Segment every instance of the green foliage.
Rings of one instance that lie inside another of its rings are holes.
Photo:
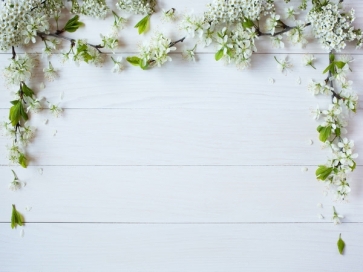
[[[135,56],[130,56],[132,57],[127,57],[126,60],[131,64],[134,66],[140,66],[140,62],[142,61],[139,57]]]
[[[16,209],[14,203],[12,206],[11,224],[11,226],[12,230],[18,226],[23,226],[24,224],[24,219],[22,215]]]
[[[20,164],[23,168],[27,168],[28,162],[28,161],[26,157],[23,153],[20,153],[18,160],[19,166]]]
[[[23,94],[24,95],[30,97],[32,97],[34,94],[33,90],[31,89],[23,82],[21,85],[21,90]]]
[[[24,121],[26,121],[28,120],[28,116],[24,109],[22,101],[18,100],[15,100],[10,102],[14,105],[10,108],[9,116],[9,120],[10,120],[12,125],[15,126],[18,124],[22,117]]]
[[[322,127],[324,126],[318,126],[317,130],[319,133],[319,137],[320,141],[324,142],[328,140],[331,135],[332,131],[331,132],[332,127],[330,126]]]
[[[316,176],[318,180],[323,180],[323,181],[327,179],[331,173],[332,173],[333,169],[332,167],[328,167],[323,165],[320,165],[316,171]]]
[[[245,29],[254,27],[254,25],[253,21],[247,18],[246,17],[242,23],[243,28],[245,28]]]
[[[130,56],[132,57],[127,57],[126,60],[131,64],[134,66],[138,66],[142,69],[145,70],[149,67],[149,63],[147,61],[145,65],[144,62],[144,61],[138,57],[136,56]]]
[[[150,17],[151,15],[149,14],[147,15],[137,23],[137,24],[133,27],[138,28],[138,33],[141,34],[145,32],[149,29],[150,23]]]
[[[89,50],[87,44],[79,44],[76,49],[76,55],[82,56],[80,57],[87,63],[93,59],[92,55],[89,52]]]
[[[224,56],[223,48],[219,50],[215,55],[215,60],[218,61]]]
[[[342,255],[345,247],[345,242],[341,239],[341,235],[340,233],[339,238],[337,244],[338,250],[341,255]]]
[[[85,24],[79,21],[79,17],[80,16],[76,15],[74,17],[69,20],[66,24],[64,28],[64,31],[70,32],[74,32],[80,27],[84,25]]]
[[[346,64],[345,62],[341,61],[337,61],[335,60],[335,56],[334,54],[330,54],[329,56],[329,60],[330,62],[328,66],[324,69],[323,74],[330,72],[333,76],[337,75],[337,70],[339,69],[343,69]]]

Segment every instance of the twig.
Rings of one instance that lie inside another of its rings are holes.
[[[289,26],[285,25],[284,24],[284,29],[278,32],[273,33],[275,34],[267,33],[263,33],[258,30],[260,29],[257,29],[257,32],[258,36],[270,36],[274,37],[275,36],[280,35],[289,31],[296,28],[296,26],[294,27]],[[303,26],[306,27],[311,25],[311,23],[307,23]]]
[[[170,47],[171,47],[180,42],[183,42],[184,41],[186,37],[184,37],[176,41],[170,43],[169,46]]]
[[[76,41],[75,39],[71,38],[61,35],[59,34],[63,32],[56,31],[58,32],[54,33],[50,33],[48,34],[43,32],[39,32],[36,34],[44,40],[47,38],[45,37],[52,37],[69,41],[71,44],[71,46],[74,46]],[[99,53],[103,53],[100,49],[104,47],[100,45],[89,44],[91,43],[85,43],[88,45],[96,49]]]

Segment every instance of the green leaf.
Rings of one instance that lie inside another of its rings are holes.
[[[19,226],[23,226],[24,224],[24,219],[22,215],[16,209],[14,203],[12,206],[11,224],[11,226],[12,230],[13,229],[17,227],[19,224]]]
[[[345,243],[341,238],[341,233],[339,236],[339,239],[337,243],[338,250],[341,255],[342,255],[345,247]]]
[[[334,62],[335,66],[340,69],[342,69],[345,65],[346,63],[341,61],[338,61]]]
[[[18,101],[12,101],[13,106],[10,108],[9,115],[9,120],[10,120],[12,125],[15,126],[17,125],[20,120],[22,111],[21,112],[22,105],[21,101],[17,100]]]
[[[335,131],[336,136],[339,137],[341,136],[341,129],[340,128],[336,128]]]
[[[318,180],[326,180],[333,170],[333,168],[332,167],[328,167],[323,165],[320,165],[316,171],[316,176]]]
[[[26,157],[23,153],[21,153],[18,160],[19,166],[20,164],[23,168],[27,168],[28,162],[27,158]]]
[[[33,90],[28,87],[24,82],[21,87],[21,90],[25,96],[32,97],[34,94]]]
[[[28,115],[25,110],[22,103],[20,103],[20,113],[21,117],[25,120],[23,121],[27,121],[28,119]]]
[[[335,55],[331,53],[329,56],[329,58],[330,62],[334,62],[335,58]]]
[[[325,142],[331,135],[331,126],[326,126],[328,127],[322,127],[319,133],[319,137],[320,141]]]
[[[354,171],[356,167],[356,163],[357,162],[353,161],[353,165],[351,167],[350,165],[351,171]]]
[[[245,19],[242,23],[243,28],[245,28],[245,29],[254,27],[254,25],[253,21],[247,18],[245,18]]]
[[[140,60],[139,64],[141,69],[145,70],[149,67],[149,63],[147,61],[145,65],[144,65],[142,60]]]
[[[76,15],[74,17],[69,20],[66,24],[64,28],[64,31],[70,32],[74,32],[80,27],[84,25],[85,24],[79,21],[79,17],[80,16]]]
[[[147,16],[146,16],[137,23],[134,27],[134,28],[138,28],[138,33],[141,34],[145,32],[149,29],[150,23],[150,16],[152,16],[148,14]]]
[[[127,57],[126,59],[128,62],[134,66],[140,66],[140,61],[142,61],[139,57],[135,56],[130,56],[132,57]]]
[[[219,50],[215,55],[215,60],[218,61],[224,56],[224,53],[223,48]]]
[[[327,73],[333,66],[333,64],[329,64],[331,65],[327,66],[323,72],[323,74]]]

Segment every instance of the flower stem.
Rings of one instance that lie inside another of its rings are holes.
[[[74,46],[76,41],[75,39],[60,35],[62,32],[63,31],[58,31],[55,33],[50,33],[48,34],[43,32],[39,32],[36,34],[44,40],[47,38],[45,37],[52,37],[69,41],[70,42],[72,47]],[[104,47],[105,46],[99,45],[95,45],[88,43],[86,44],[96,49],[99,53],[103,53],[100,49]]]
[[[176,41],[170,43],[169,46],[170,47],[172,47],[176,44],[180,42],[183,42],[184,41],[186,37],[184,37]]]
[[[16,55],[15,49],[13,45],[12,47],[12,59],[15,59]]]
[[[259,31],[261,30],[257,29],[257,35],[260,36],[270,36],[274,37],[275,36],[280,35],[289,31],[296,28],[296,26],[294,27],[289,26],[284,24],[284,29],[278,32],[273,33],[275,34],[268,33],[264,33]],[[312,24],[310,23],[306,23],[304,27],[310,26]]]

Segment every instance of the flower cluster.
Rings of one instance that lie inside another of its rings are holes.
[[[136,14],[140,14],[144,15],[149,14],[149,15],[154,13],[154,9],[156,4],[156,0],[119,0],[116,5],[121,10],[123,10],[129,13]]]
[[[155,66],[159,67],[166,62],[172,60],[168,54],[176,49],[172,44],[171,40],[167,38],[161,33],[157,33],[151,40],[150,43],[143,44],[140,48],[139,58],[141,59],[140,66],[145,68]]]
[[[72,54],[72,58],[74,62],[78,65],[82,62],[87,62],[85,63],[93,64],[97,66],[103,63],[103,57],[97,47],[98,46],[93,46],[87,43],[88,42],[84,39],[78,39],[72,45],[69,51],[65,53],[63,53],[63,60],[66,61],[69,59],[71,54]]]
[[[7,0],[0,3],[0,18],[2,18],[0,25],[1,32],[0,33],[0,50],[6,50],[11,47],[29,43],[30,41],[35,43],[37,34],[37,32],[46,32],[49,28],[49,19],[63,7],[62,1],[56,0],[45,1],[39,0]]]
[[[255,39],[257,36],[254,28],[245,28],[238,25],[235,29],[231,30],[227,30],[227,28],[223,28],[221,31],[216,34],[218,35],[216,40],[218,45],[218,51],[215,56],[217,60],[221,59],[223,57],[227,63],[233,62],[240,69],[244,69],[250,66],[252,54],[253,52],[257,51],[255,44]]]
[[[83,4],[80,9],[80,13],[84,14],[85,15],[100,19],[104,19],[106,16],[109,10],[108,6],[106,5],[105,0],[83,0]]]
[[[274,6],[273,1],[255,0],[231,0],[227,1],[223,0],[214,0],[213,3],[208,4],[207,8],[208,8],[204,15],[207,21],[212,21],[215,23],[234,23],[239,21],[243,18],[247,18],[251,20],[256,20],[260,19],[261,14],[266,16],[271,10],[274,11]]]
[[[29,80],[32,75],[32,72],[35,65],[35,60],[27,54],[22,55],[24,56],[17,55],[13,58],[10,60],[10,64],[4,69],[4,74],[6,81],[8,85],[18,85],[22,82]]]
[[[332,53],[330,56],[330,63],[326,70],[329,74],[328,78],[322,83],[310,82],[308,89],[314,94],[323,94],[333,96],[332,102],[327,109],[321,111],[318,107],[314,112],[314,117],[317,121],[323,115],[323,122],[318,126],[319,138],[326,147],[330,147],[332,151],[332,158],[324,165],[320,165],[316,172],[317,178],[333,186],[338,200],[345,200],[351,189],[348,182],[348,174],[354,170],[356,166],[355,159],[359,156],[353,152],[354,141],[342,136],[347,133],[347,116],[349,112],[356,112],[358,100],[358,95],[351,90],[352,82],[347,80],[341,71],[349,70],[349,63],[352,59],[344,56],[337,60]],[[334,82],[338,85],[334,87]]]
[[[312,24],[315,37],[319,40],[323,47],[328,51],[334,50],[339,51],[345,48],[347,41],[352,41],[357,40],[357,47],[361,47],[363,43],[363,37],[360,29],[354,29],[352,23],[355,18],[355,14],[353,8],[350,12],[346,12],[340,9],[339,5],[328,1],[323,1],[323,5],[319,2],[309,13],[307,20]]]

